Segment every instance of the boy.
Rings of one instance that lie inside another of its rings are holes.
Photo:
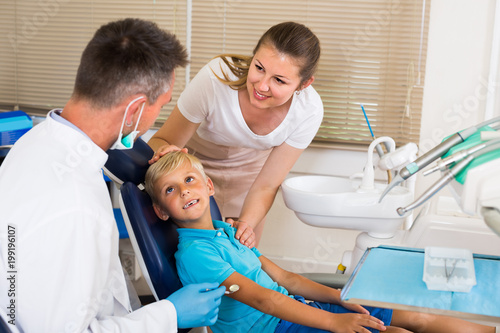
[[[247,248],[234,238],[235,229],[227,223],[211,220],[209,198],[215,192],[212,181],[206,176],[198,158],[180,151],[167,154],[150,167],[146,175],[146,189],[152,198],[154,210],[161,220],[169,219],[179,226],[179,244],[176,256],[178,273],[183,284],[198,282],[216,282],[226,287],[236,284],[240,287],[238,291],[223,298],[219,311],[218,321],[210,328],[215,332],[368,332],[409,332],[405,329],[420,332],[494,332],[494,328],[434,315],[404,311],[368,308],[342,302],[339,291],[316,283],[301,276],[282,269],[260,254],[258,250]],[[306,304],[303,297],[317,301]]]

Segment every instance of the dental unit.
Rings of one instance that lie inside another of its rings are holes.
[[[500,233],[500,172],[500,138],[494,138],[497,131],[489,125],[500,121],[498,117],[454,134],[417,159],[418,147],[412,142],[396,149],[394,141],[391,137],[379,137],[370,144],[363,172],[347,177],[306,175],[289,178],[282,183],[282,193],[285,204],[304,223],[317,227],[356,230],[362,231],[356,238],[354,249],[344,251],[340,266],[346,267],[345,273],[350,274],[366,250],[381,245],[388,245],[416,247],[437,246],[462,247],[466,238],[472,250],[482,253],[491,254],[500,252],[500,244],[494,243]],[[422,170],[427,174],[441,170],[443,176],[415,201],[413,195],[416,177],[410,177]],[[451,186],[455,201],[453,205],[445,195],[421,211],[415,219],[410,212],[424,203],[447,184]],[[395,178],[387,185],[375,181],[374,168],[395,173]],[[447,216],[439,215],[438,209],[453,206],[472,216],[455,215],[456,219],[450,222]],[[382,143],[387,147],[386,152],[375,163],[373,156]],[[427,171],[423,169],[436,160],[436,164]]]
[[[428,202],[420,211],[410,228],[398,231],[391,239],[385,239],[367,244],[366,237],[358,238],[349,258],[349,251],[344,252],[341,262],[357,266],[346,270],[351,275],[342,290],[342,300],[360,304],[370,302],[398,307],[405,309],[410,306],[426,311],[445,311],[448,315],[479,320],[500,329],[500,308],[498,304],[498,285],[496,279],[500,263],[500,243],[497,239],[500,235],[500,141],[499,129],[488,125],[500,119],[496,118],[480,124],[452,136],[444,141],[423,158],[402,168],[400,178],[409,181],[417,178],[411,176],[421,170],[425,176],[440,170],[441,177],[411,204],[399,207],[396,212],[402,217],[407,216],[414,209]],[[399,187],[391,184],[384,190],[386,197],[381,202],[392,201],[391,193]],[[364,255],[356,261],[356,254],[360,245],[366,245]],[[432,197],[447,185],[452,197],[446,194]],[[435,165],[423,170],[435,156]]]

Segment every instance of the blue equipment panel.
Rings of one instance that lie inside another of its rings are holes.
[[[12,111],[8,112],[0,113],[0,146],[7,145],[12,145],[26,132],[33,127],[33,122],[30,116],[24,112],[19,110],[20,111]]]

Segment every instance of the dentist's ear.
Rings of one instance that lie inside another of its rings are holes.
[[[128,126],[132,126],[134,122],[134,118],[138,117],[141,109],[145,106],[142,105],[147,102],[147,97],[144,95],[140,95],[135,98],[129,102],[126,109],[127,115],[126,114],[125,124]]]
[[[169,215],[155,203],[153,203],[153,208],[157,216],[162,220],[166,221],[169,217]]]

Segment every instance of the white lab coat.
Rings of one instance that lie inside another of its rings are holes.
[[[118,233],[112,211],[111,201],[101,170],[108,155],[83,134],[47,116],[47,120],[23,136],[9,153],[0,169],[0,307],[5,310],[12,299],[16,300],[15,320],[20,332],[177,332],[176,312],[172,303],[165,300],[148,305],[134,312],[131,311],[125,279],[118,255]],[[15,263],[9,262],[7,255],[8,239],[8,225],[15,226]],[[15,297],[9,297],[10,281],[4,277],[15,275]]]

